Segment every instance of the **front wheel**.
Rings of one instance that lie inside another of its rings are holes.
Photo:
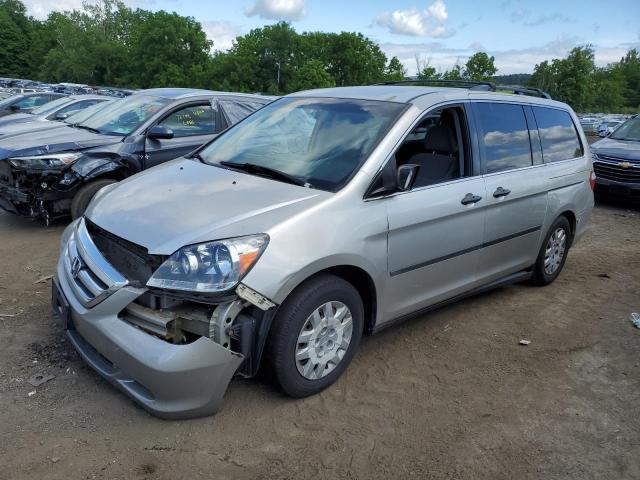
[[[73,220],[74,220],[82,216],[87,208],[90,202],[97,192],[104,187],[111,184],[116,183],[116,180],[110,179],[98,179],[81,187],[73,198],[71,206],[71,215]]]
[[[557,218],[550,228],[544,241],[533,269],[533,284],[543,286],[552,283],[559,275],[566,261],[571,239],[571,230],[570,225],[566,217],[562,216]]]
[[[287,394],[294,397],[304,397],[318,393],[335,382],[349,364],[357,349],[362,335],[364,317],[362,301],[357,291],[351,284],[340,278],[332,275],[319,275],[303,284],[284,302],[275,318],[268,344],[268,355],[277,381]]]

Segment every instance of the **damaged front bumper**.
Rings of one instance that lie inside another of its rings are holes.
[[[68,214],[72,199],[76,192],[78,186],[75,175],[68,170],[64,172],[55,170],[42,171],[17,169],[12,167],[7,160],[0,160],[0,208],[10,213],[27,217],[39,217],[48,220]]]
[[[60,317],[69,339],[84,360],[102,376],[150,412],[162,418],[188,418],[209,415],[218,409],[229,382],[244,360],[244,356],[229,349],[204,336],[186,344],[172,344],[123,319],[122,314],[146,290],[128,285],[121,286],[116,278],[111,286],[109,277],[118,276],[100,255],[95,246],[86,244],[78,248],[81,257],[79,262],[67,261],[65,245],[57,267],[57,274],[53,283],[52,301],[54,309]],[[87,300],[97,286],[105,287],[105,293],[97,304]],[[83,277],[88,290],[79,292],[77,279]],[[71,232],[70,244],[78,237]]]

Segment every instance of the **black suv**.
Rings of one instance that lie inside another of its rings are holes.
[[[9,136],[0,140],[0,208],[22,216],[41,217],[48,223],[50,219],[70,214],[74,218],[81,216],[96,192],[103,187],[158,164],[183,156],[211,140],[222,131],[271,101],[272,97],[191,89],[165,89],[145,90],[111,103],[80,123],[63,126],[53,129]]]

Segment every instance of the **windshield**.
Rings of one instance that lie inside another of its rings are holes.
[[[79,123],[78,126],[94,130],[101,134],[121,136],[126,136],[130,134],[151,117],[171,101],[168,99],[152,96],[140,95],[135,95],[111,103],[96,114]]]
[[[619,140],[640,141],[640,117],[636,117],[629,120],[620,126],[611,134],[609,138]]]
[[[353,173],[369,155],[405,106],[401,103],[348,99],[316,98],[284,98],[264,107],[229,130],[199,153],[204,162],[216,165],[251,164],[277,170],[319,189],[337,191],[347,182]]]
[[[45,114],[50,112],[70,102],[72,100],[66,97],[62,97],[44,104],[30,111],[29,113],[34,115]]]
[[[105,101],[99,102],[71,115],[64,120],[64,122],[73,125],[78,124],[83,122],[96,113],[100,110],[104,108],[112,102],[112,100]]]

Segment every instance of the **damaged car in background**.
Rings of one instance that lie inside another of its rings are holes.
[[[0,208],[17,215],[41,218],[47,223],[52,219],[70,214],[75,219],[82,215],[91,199],[100,189],[148,168],[187,154],[210,140],[228,127],[271,101],[272,97],[191,89],[161,89],[142,91],[123,99],[114,101],[82,121],[57,128],[0,137]]]

